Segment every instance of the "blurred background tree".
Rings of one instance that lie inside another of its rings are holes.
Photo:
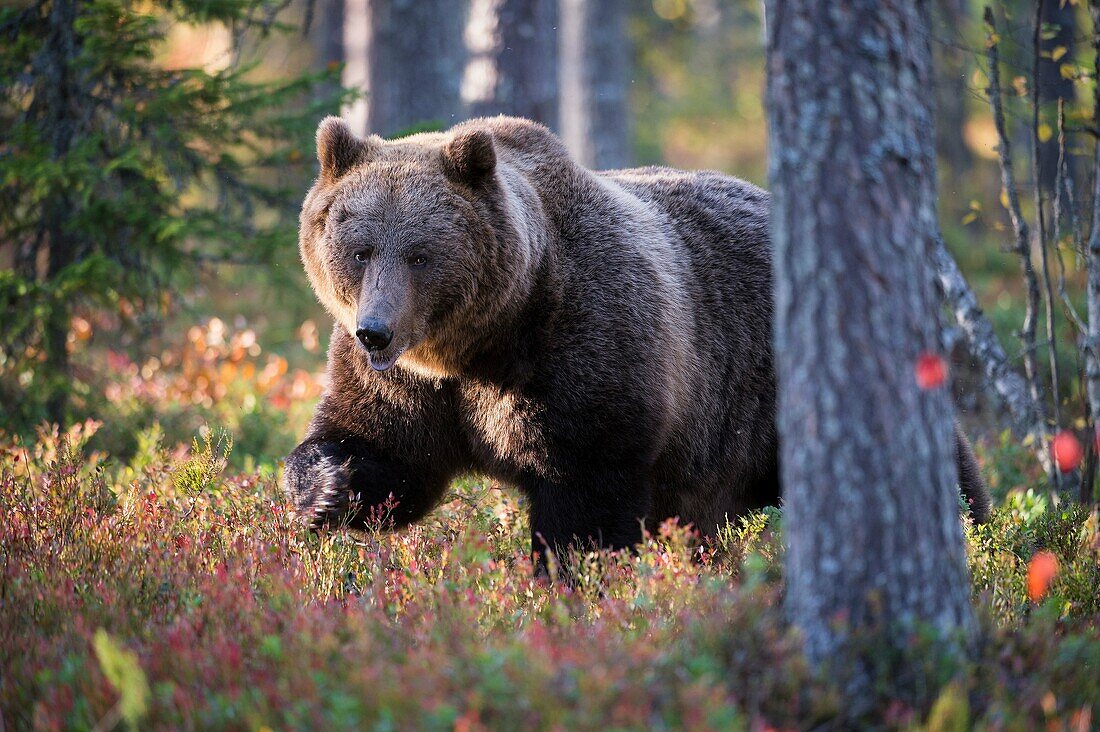
[[[463,43],[463,12],[455,12],[455,3],[444,0],[370,0],[366,4],[366,58],[367,76],[364,91],[369,101],[364,129],[385,137],[419,128],[441,129],[457,122],[462,118],[460,87],[465,54]]]
[[[559,132],[559,94],[558,71],[559,49],[559,0],[470,0],[469,16],[466,28],[466,40],[470,51],[463,79],[463,98],[470,116],[489,116],[503,113],[526,117],[540,122]]]
[[[43,0],[0,8],[0,77],[4,91],[0,104],[0,123],[6,131],[0,154],[0,263],[0,302],[7,316],[0,322],[0,393],[9,425],[25,428],[44,418],[60,422],[70,417],[70,397],[88,394],[87,380],[70,366],[72,317],[80,308],[125,303],[129,326],[146,327],[166,314],[169,293],[191,289],[203,268],[220,263],[272,265],[294,236],[294,209],[310,170],[312,129],[319,115],[338,109],[343,93],[330,85],[322,96],[314,93],[338,68],[268,80],[259,79],[255,62],[247,60],[248,46],[286,28],[279,19],[288,2],[252,0],[138,2],[134,0]],[[172,55],[166,42],[170,30],[199,24],[217,29],[212,48],[200,59]]]
[[[627,5],[625,0],[561,0],[560,11],[561,55],[560,65],[561,93],[560,117],[561,136],[581,164],[596,169],[610,169],[628,167],[632,158],[630,140],[631,123],[629,106],[630,50],[626,37]]]

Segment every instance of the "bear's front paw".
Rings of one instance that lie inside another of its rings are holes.
[[[352,472],[350,467],[351,457],[339,453],[327,445],[307,445],[303,444],[287,457],[284,475],[285,492],[301,515],[307,518],[313,528],[336,525],[346,520],[356,499],[351,487]]]

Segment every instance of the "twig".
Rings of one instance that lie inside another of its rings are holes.
[[[1036,421],[1043,424],[1045,433],[1045,418],[1035,345],[1039,290],[1038,280],[1031,259],[1029,228],[1020,210],[1019,194],[1012,166],[1010,144],[1005,129],[1004,114],[1000,91],[999,56],[994,17],[990,6],[985,6],[984,19],[987,26],[987,55],[989,66],[989,80],[988,93],[999,143],[997,150],[1000,164],[1002,182],[1016,239],[1016,251],[1019,257],[1027,291],[1025,316],[1020,335],[1024,345],[1025,372]],[[1040,453],[1047,453],[1047,439],[1040,446]],[[1055,473],[1048,470],[1048,475],[1055,481]]]
[[[1087,334],[1087,327],[1074,306],[1066,288],[1066,270],[1064,261],[1061,255],[1060,243],[1062,238],[1061,223],[1064,214],[1068,215],[1075,252],[1080,252],[1082,248],[1080,237],[1081,232],[1077,216],[1072,181],[1068,174],[1065,138],[1064,99],[1058,98],[1058,156],[1053,203],[1053,214],[1055,255],[1059,270],[1058,281],[1059,296],[1062,301],[1066,315],[1076,328],[1079,338]],[[1066,199],[1066,205],[1063,205],[1063,191]]]
[[[1048,342],[1053,415],[1056,425],[1062,424],[1060,401],[1061,397],[1060,376],[1057,358],[1057,346],[1055,334],[1054,302],[1047,247],[1047,237],[1042,179],[1040,125],[1040,84],[1041,34],[1044,0],[1038,0],[1035,11],[1033,35],[1032,108],[1032,163],[1034,179],[1034,197],[1037,225],[1037,236],[1041,259],[1045,320]]]
[[[94,725],[93,732],[104,732],[114,729],[122,719],[122,702],[121,699]]]
[[[1054,236],[1055,254],[1059,268],[1058,288],[1066,316],[1072,323],[1082,346],[1075,351],[1075,362],[1079,395],[1087,405],[1087,381],[1082,360],[1089,361],[1083,343],[1087,335],[1087,326],[1080,317],[1066,289],[1066,269],[1061,253],[1061,223],[1065,212],[1069,221],[1075,259],[1082,251],[1082,232],[1077,214],[1072,177],[1069,175],[1066,142],[1064,99],[1059,98],[1057,119],[1058,137],[1058,156],[1055,179],[1055,192],[1053,201]],[[1096,467],[1096,440],[1087,440],[1085,455],[1080,473],[1078,490],[1081,495],[1085,494]],[[1067,204],[1063,207],[1063,193]],[[1088,409],[1086,409],[1086,421],[1088,424]]]

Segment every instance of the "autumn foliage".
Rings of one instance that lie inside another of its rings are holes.
[[[490,483],[468,480],[455,484],[442,507],[424,524],[402,532],[311,535],[288,513],[270,469],[242,472],[230,468],[230,441],[223,431],[207,430],[187,449],[156,438],[124,462],[94,448],[101,425],[87,421],[68,430],[43,429],[33,441],[7,440],[0,452],[0,715],[13,728],[77,729],[131,721],[139,727],[404,728],[799,728],[841,723],[846,715],[830,677],[811,674],[779,612],[782,515],[777,509],[752,515],[701,545],[690,530],[670,523],[635,553],[595,553],[572,556],[576,583],[551,586],[535,580],[526,550],[528,528],[517,496]],[[1100,619],[1100,535],[1096,516],[1009,501],[986,526],[969,528],[975,599],[986,615],[973,667],[939,677],[943,686],[922,699],[883,697],[872,712],[890,728],[910,727],[949,713],[977,725],[1088,729],[1100,690]],[[224,333],[219,345],[208,326],[192,334],[187,369],[216,376],[228,361],[243,375],[251,338]],[[163,392],[218,400],[218,387],[178,391],[166,375]],[[1038,577],[1048,553],[1062,567],[1036,592]],[[283,373],[261,396],[294,391]],[[259,389],[268,360],[245,380]]]
[[[217,316],[149,340],[130,350],[117,344],[120,314],[101,312],[73,318],[68,345],[82,380],[92,387],[86,392],[73,394],[73,407],[97,415],[101,424],[91,445],[122,458],[130,457],[148,433],[158,433],[166,444],[186,446],[205,425],[214,424],[233,433],[236,445],[232,460],[241,467],[276,462],[292,448],[323,388],[323,374],[292,366],[287,357],[266,349],[255,329],[239,317],[232,326]],[[307,319],[294,332],[294,350],[305,354],[318,369],[320,345],[316,323]]]

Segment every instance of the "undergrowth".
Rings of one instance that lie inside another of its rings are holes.
[[[797,637],[782,621],[782,515],[776,508],[744,518],[704,544],[689,529],[669,522],[635,553],[587,553],[571,557],[574,586],[535,581],[527,552],[526,512],[516,496],[478,479],[460,480],[430,520],[407,531],[310,534],[287,512],[272,472],[225,474],[232,442],[224,434],[204,433],[188,452],[166,450],[154,429],[138,437],[141,448],[127,465],[86,449],[97,425],[87,422],[64,433],[42,430],[36,441],[0,447],[0,656],[0,726],[81,729],[113,727],[458,729],[515,728],[842,728],[852,723],[830,678],[814,675],[801,656]],[[986,526],[968,529],[974,596],[982,621],[973,662],[918,700],[881,698],[872,712],[876,725],[889,728],[1087,729],[1096,726],[1100,688],[1100,538],[1095,511],[1050,508],[1025,515],[1005,503]],[[1027,566],[1039,549],[1054,552],[1060,570],[1040,603],[1028,599]]]

